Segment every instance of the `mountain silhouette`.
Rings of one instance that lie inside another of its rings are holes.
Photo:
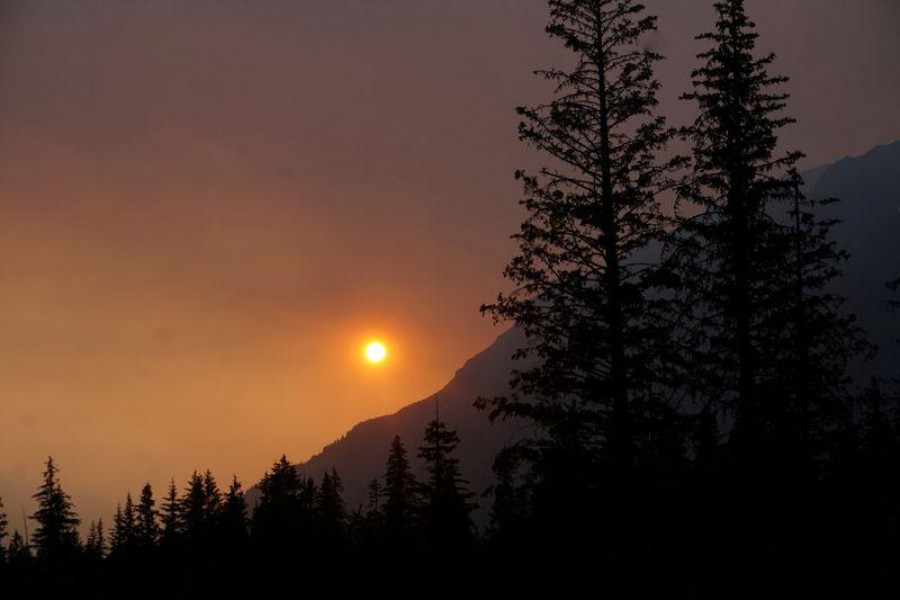
[[[527,424],[519,422],[490,422],[486,413],[475,409],[473,403],[479,396],[490,397],[507,394],[510,370],[524,366],[513,362],[512,356],[523,340],[522,333],[514,329],[500,335],[492,345],[470,359],[439,392],[389,415],[362,422],[297,468],[307,476],[318,478],[335,467],[344,480],[346,504],[353,509],[366,503],[368,482],[383,475],[389,444],[395,435],[401,435],[415,466],[419,466],[415,455],[427,423],[440,411],[440,417],[458,431],[461,441],[458,451],[463,473],[479,496],[492,484],[491,464],[498,449],[530,433]],[[816,198],[837,198],[841,201],[827,206],[825,215],[842,221],[833,230],[835,240],[851,254],[838,289],[847,299],[847,309],[858,315],[859,321],[879,350],[873,358],[853,367],[858,383],[864,383],[871,375],[889,378],[900,376],[900,348],[895,342],[900,336],[900,316],[892,319],[886,311],[889,295],[884,283],[900,275],[900,140],[888,145],[877,147],[862,156],[844,159],[806,172],[807,193]],[[483,524],[489,499],[485,499],[475,519]],[[247,494],[251,504],[256,496],[255,489]]]
[[[500,335],[493,344],[467,361],[441,390],[392,414],[375,418],[359,423],[338,440],[328,445],[319,453],[296,467],[306,476],[318,479],[335,467],[343,479],[345,500],[350,509],[366,504],[368,485],[373,478],[383,476],[389,446],[395,435],[401,435],[417,475],[423,475],[417,453],[427,424],[439,412],[440,418],[458,432],[461,442],[457,452],[462,472],[471,485],[471,490],[480,496],[492,482],[491,465],[494,457],[501,448],[530,432],[526,424],[498,420],[490,424],[487,412],[475,409],[473,404],[479,396],[492,397],[506,394],[509,390],[508,379],[513,365],[512,356],[524,338],[519,331],[512,329]],[[476,520],[483,521],[487,502],[479,502]],[[252,506],[259,494],[255,487],[248,491],[248,503]]]
[[[854,373],[859,381],[874,376],[893,378],[900,376],[900,347],[896,342],[900,337],[900,315],[891,319],[886,313],[886,307],[891,295],[884,284],[900,276],[900,139],[890,144],[877,147],[862,156],[842,159],[825,169],[815,181],[810,181],[810,195],[819,198],[836,198],[841,200],[825,208],[826,215],[842,221],[833,230],[835,241],[851,255],[838,286],[839,291],[847,300],[847,309],[858,316],[861,325],[878,349],[877,354],[867,362],[856,366]]]

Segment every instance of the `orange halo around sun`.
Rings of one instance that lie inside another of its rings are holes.
[[[364,353],[367,361],[372,364],[380,364],[387,358],[387,348],[381,341],[371,341],[366,345]]]

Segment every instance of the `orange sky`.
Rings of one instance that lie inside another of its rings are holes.
[[[516,141],[513,106],[538,100],[545,91],[530,73],[563,57],[543,36],[544,6],[540,0],[194,0],[0,0],[0,439],[0,494],[14,517],[36,487],[46,454],[57,458],[65,486],[85,518],[110,517],[116,500],[149,480],[160,490],[173,475],[181,485],[193,469],[211,468],[222,482],[235,473],[250,483],[282,452],[301,461],[363,419],[392,411],[441,387],[460,364],[499,334],[476,310],[504,285],[499,273],[513,249],[507,238],[520,221],[513,170],[533,159]],[[794,78],[792,112],[801,119],[786,139],[809,153],[811,166],[900,137],[900,61],[896,36],[900,10],[892,0],[751,2],[764,29],[765,47],[781,52],[780,70]],[[685,90],[694,34],[707,26],[708,7],[699,2],[660,5],[664,31],[651,42],[673,58],[661,69],[665,103],[677,120],[690,116],[674,99]],[[391,346],[391,359],[377,370],[361,363],[360,344],[377,334]]]

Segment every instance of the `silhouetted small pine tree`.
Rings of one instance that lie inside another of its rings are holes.
[[[383,489],[384,503],[382,508],[387,536],[390,543],[396,544],[407,541],[415,525],[415,520],[419,505],[418,485],[409,461],[407,451],[399,435],[396,435],[391,443],[386,464]]]
[[[106,535],[102,518],[96,521],[91,523],[89,529],[85,547],[86,553],[89,557],[96,562],[103,560],[107,555],[109,550]]]
[[[180,515],[180,527],[189,545],[195,546],[205,539],[209,531],[209,522],[207,486],[203,476],[194,471],[188,482],[181,500]]]
[[[113,519],[113,525],[110,530],[110,555],[118,555],[121,551],[124,545],[123,518],[121,503],[117,503],[116,511],[115,511]]]
[[[248,527],[247,506],[242,485],[235,475],[225,496],[221,516],[221,527],[224,538],[229,544],[242,545],[248,537]]]
[[[140,498],[136,514],[136,534],[138,546],[143,550],[149,550],[157,547],[160,537],[161,530],[157,520],[158,516],[151,486],[148,482],[142,489]]]
[[[321,484],[318,489],[316,507],[316,513],[321,545],[333,553],[341,550],[345,547],[346,539],[347,517],[345,504],[342,497],[343,489],[343,484],[336,470],[332,469],[331,473],[324,472]]]
[[[266,548],[270,552],[280,553],[286,556],[298,554],[311,531],[313,502],[315,498],[315,484],[310,480],[304,481],[284,454],[265,475],[259,485],[260,497],[251,520],[251,534],[256,544]]]
[[[0,499],[0,565],[5,564],[6,560],[6,549],[3,540],[7,537],[8,533],[7,531],[8,523],[7,517],[4,511],[4,506],[1,497]]]
[[[383,489],[378,478],[373,478],[370,482],[367,488],[367,506],[366,511],[367,515],[376,515],[380,513],[380,500],[383,493]]]
[[[12,535],[7,550],[7,558],[10,569],[20,573],[23,572],[33,557],[30,549],[19,531],[15,530]]]
[[[204,510],[206,515],[207,522],[214,524],[217,519],[222,506],[223,496],[211,471],[208,468],[203,475],[203,484],[205,500],[205,506]]]
[[[136,554],[140,547],[140,541],[137,523],[137,515],[132,496],[128,492],[124,506],[117,505],[111,537],[111,554],[120,560],[130,561],[134,559]]]
[[[32,543],[40,560],[50,563],[54,563],[74,557],[79,551],[81,546],[77,528],[80,522],[70,497],[63,490],[59,480],[57,468],[51,456],[47,458],[42,484],[33,496],[39,508],[29,518],[37,522],[37,527],[32,536]]]
[[[168,488],[166,496],[162,502],[160,510],[162,523],[161,540],[161,545],[170,547],[174,544],[181,532],[181,524],[182,520],[181,515],[182,503],[178,496],[177,489],[174,479],[172,479]]]

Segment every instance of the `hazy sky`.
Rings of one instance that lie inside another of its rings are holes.
[[[363,419],[390,412],[439,388],[465,360],[499,334],[477,310],[505,286],[499,274],[513,250],[508,238],[520,220],[513,170],[534,160],[516,140],[514,107],[544,98],[547,89],[530,71],[560,62],[566,56],[544,36],[545,5],[538,0],[0,0],[0,493],[14,518],[38,483],[45,456],[56,456],[64,483],[85,518],[110,517],[117,498],[151,480],[160,493],[171,475],[182,485],[193,469],[212,468],[222,482],[235,473],[251,484],[282,451],[300,462]],[[811,167],[900,137],[900,4],[893,0],[757,0],[749,4],[762,29],[761,47],[780,53],[775,69],[793,78],[791,112],[800,121],[783,139],[808,153]],[[649,42],[671,58],[660,70],[665,108],[678,125],[690,117],[690,107],[678,102],[698,47],[692,37],[710,25],[709,1],[659,0],[661,33]],[[360,345],[372,335],[386,339],[393,353],[387,365],[376,370],[360,363]]]

